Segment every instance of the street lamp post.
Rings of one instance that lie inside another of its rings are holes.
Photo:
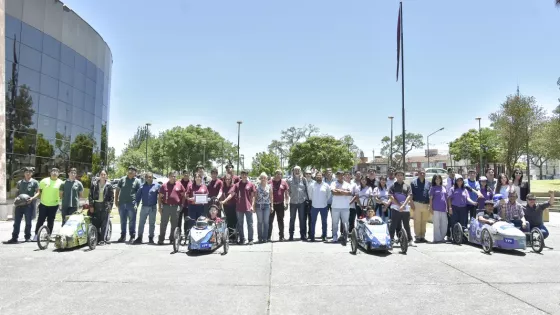
[[[202,141],[203,149],[203,160],[202,165],[205,166],[206,160],[206,140],[203,139]]]
[[[482,151],[482,147],[481,128],[481,117],[476,117],[475,120],[478,120],[479,141],[479,161],[480,159],[479,166],[479,170],[480,174],[482,174],[484,173],[483,166]]]
[[[393,122],[394,116],[389,116],[388,118],[390,119],[391,123],[391,128],[390,145],[390,150],[389,163],[389,167],[392,167],[392,161],[393,147]],[[404,148],[403,149],[404,151]]]
[[[427,153],[428,163],[428,167],[430,167],[430,156],[429,141],[429,137],[440,131],[444,130],[444,127],[441,128],[435,131],[429,135],[427,137]]]
[[[146,162],[146,167],[148,167],[148,151],[149,133],[149,128],[151,125],[151,123],[147,123],[145,124],[146,144],[145,156]]]
[[[242,123],[242,121],[237,121],[238,127],[238,135],[237,152],[237,175],[239,175],[239,171],[240,155],[240,127]]]

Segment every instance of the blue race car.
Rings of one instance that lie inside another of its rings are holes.
[[[393,247],[390,236],[388,226],[380,217],[374,215],[374,217],[357,220],[357,226],[351,233],[350,237],[351,241],[351,253],[356,255],[359,246],[368,251],[392,251]],[[402,228],[398,241],[401,246],[401,253],[406,254],[408,246],[408,241],[406,233]]]

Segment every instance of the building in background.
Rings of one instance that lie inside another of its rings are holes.
[[[106,162],[108,132],[107,128],[109,117],[112,56],[109,46],[95,30],[77,14],[58,0],[0,0],[2,5],[5,40],[3,44],[5,85],[4,98],[5,121],[5,141],[2,154],[5,158],[5,163],[0,162],[0,172],[5,174],[0,201],[4,203],[15,195],[15,182],[22,177],[22,168],[28,166],[35,167],[35,177],[39,179],[49,175],[51,167],[58,167],[64,174],[71,167],[77,168],[79,177],[98,171]]]

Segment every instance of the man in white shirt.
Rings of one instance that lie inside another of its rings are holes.
[[[389,167],[387,177],[387,183],[386,181],[387,188],[386,188],[387,190],[391,188],[395,182],[396,181],[395,172],[396,171],[394,167]]]
[[[331,190],[329,185],[323,181],[322,171],[317,171],[315,176],[315,180],[309,187],[309,197],[312,201],[311,210],[311,223],[310,227],[309,240],[314,243],[315,239],[315,229],[316,225],[317,217],[320,212],[321,215],[322,233],[321,237],[322,241],[326,241],[327,231],[328,202],[331,196]]]
[[[337,171],[336,176],[337,180],[331,184],[331,191],[333,196],[332,201],[332,230],[333,236],[332,243],[338,242],[338,233],[337,233],[339,221],[343,226],[348,224],[350,211],[350,203],[352,199],[352,193],[351,188],[349,183],[343,180],[343,171]]]

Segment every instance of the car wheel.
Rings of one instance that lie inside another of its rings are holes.
[[[399,238],[400,245],[402,254],[406,254],[407,253],[408,245],[408,237],[406,231],[403,229],[401,229],[401,232]]]
[[[452,238],[454,243],[458,245],[462,244],[464,234],[462,225],[458,222],[453,225],[452,232]]]
[[[530,239],[531,243],[531,246],[534,252],[538,253],[542,252],[542,251],[544,247],[544,236],[539,228],[533,228],[531,231],[531,235]]]
[[[481,244],[483,249],[485,253],[489,253],[492,251],[493,247],[493,240],[488,229],[483,229],[481,235]]]
[[[110,219],[109,218],[106,229],[106,234],[104,238],[105,242],[109,242],[111,240],[112,232],[112,223]]]
[[[357,238],[356,229],[354,229],[351,233],[350,237],[351,245],[351,254],[355,255],[357,252],[357,246],[358,246],[357,242]]]
[[[228,253],[229,249],[229,234],[227,228],[222,235],[222,242],[223,250],[222,254],[225,255]]]
[[[42,226],[39,230],[37,236],[37,244],[40,250],[44,250],[47,249],[50,242],[50,232],[47,226]]]
[[[97,244],[98,237],[97,233],[97,229],[92,225],[90,225],[88,230],[88,234],[87,239],[90,250],[94,250],[96,248]]]
[[[174,231],[173,250],[174,253],[176,253],[179,251],[181,239],[181,232],[179,227],[176,227]]]

